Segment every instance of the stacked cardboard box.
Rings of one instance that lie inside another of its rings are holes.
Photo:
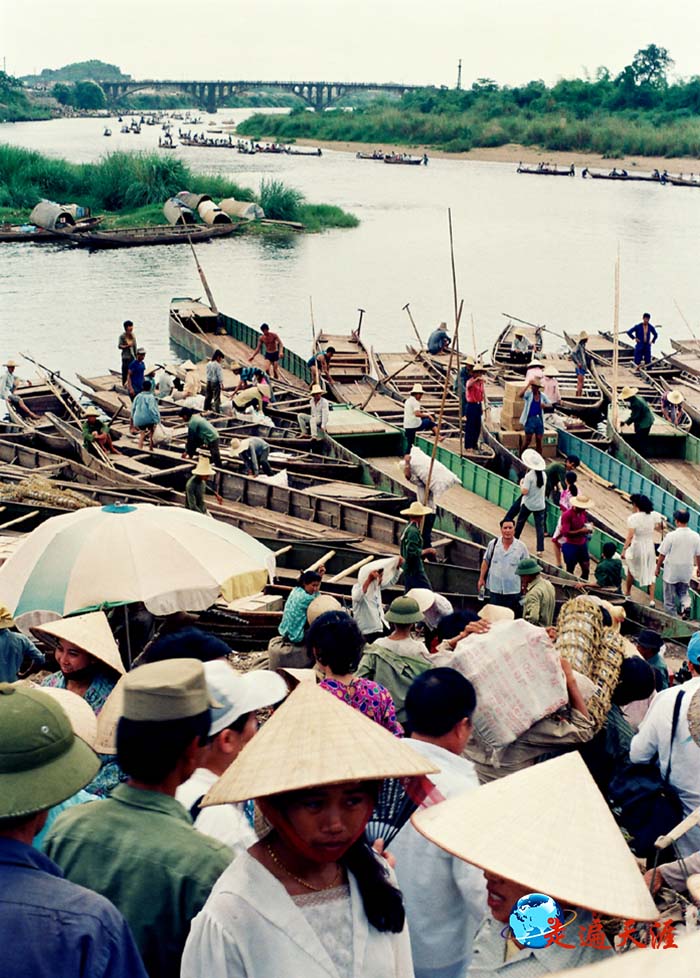
[[[509,381],[505,383],[504,399],[501,414],[501,428],[504,433],[510,433],[523,431],[523,427],[520,420],[524,405],[523,399],[519,396],[523,385],[521,381]]]

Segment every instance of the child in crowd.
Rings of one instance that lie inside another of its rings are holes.
[[[622,561],[617,551],[615,544],[611,542],[606,542],[602,548],[602,559],[598,564],[595,571],[596,581],[599,587],[613,588],[620,593],[622,589],[622,581],[624,574],[624,570]]]
[[[559,505],[561,513],[571,508],[571,499],[578,495],[577,480],[577,474],[574,470],[565,472],[565,487],[560,494]],[[552,542],[555,550],[557,567],[562,567],[562,553],[559,541],[561,534],[561,515],[552,538]]]

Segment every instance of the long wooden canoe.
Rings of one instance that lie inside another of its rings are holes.
[[[131,227],[114,229],[107,231],[89,231],[78,234],[64,232],[65,239],[74,245],[92,250],[98,250],[150,246],[196,243],[229,236],[241,231],[243,227],[235,224],[226,224],[209,227],[199,226],[194,227],[163,225],[144,227]]]
[[[44,243],[65,241],[70,240],[70,236],[60,229],[52,230],[29,224],[22,225],[0,224],[0,242],[27,242]],[[103,217],[88,217],[79,219],[70,228],[70,235],[96,230],[103,221]]]

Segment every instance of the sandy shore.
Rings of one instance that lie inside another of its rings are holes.
[[[359,152],[371,152],[376,149],[405,153],[416,156],[425,153],[432,159],[453,159],[514,164],[523,163],[538,163],[544,161],[569,166],[572,162],[578,167],[589,167],[611,170],[613,166],[637,169],[641,172],[649,172],[656,168],[665,169],[670,173],[700,171],[700,162],[687,158],[665,158],[661,157],[627,156],[611,159],[594,153],[574,152],[555,152],[512,144],[489,148],[475,148],[467,152],[447,152],[428,146],[316,140],[297,138],[294,143],[305,146],[319,146],[323,149],[354,153]],[[265,137],[272,141],[276,138],[272,137]]]

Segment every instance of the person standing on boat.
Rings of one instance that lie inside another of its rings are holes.
[[[85,411],[85,419],[82,424],[83,445],[87,448],[96,443],[109,453],[120,454],[117,449],[113,446],[109,426],[107,422],[100,419],[98,410],[94,407],[88,407]]]
[[[272,376],[276,379],[279,379],[279,369],[278,364],[282,356],[284,349],[280,336],[276,333],[272,331],[267,323],[261,324],[261,336],[255,349],[252,355],[248,358],[248,362],[252,362],[264,345],[264,349],[265,368],[268,373],[272,372]]]
[[[208,450],[214,465],[221,466],[220,442],[219,433],[209,421],[194,412],[192,408],[184,407],[180,410],[180,415],[187,423],[187,440],[186,449],[182,456],[184,458],[194,458],[201,447]]]
[[[519,539],[523,528],[531,514],[535,522],[536,534],[537,557],[541,557],[544,552],[544,539],[546,506],[545,493],[545,479],[544,474],[546,467],[545,461],[539,453],[531,449],[523,451],[522,462],[529,470],[521,481],[522,504],[515,523],[515,537]]]
[[[20,414],[33,420],[38,420],[39,416],[33,412],[16,392],[19,385],[18,379],[15,375],[15,370],[17,365],[15,361],[10,359],[5,364],[6,368],[5,372],[0,379],[0,400],[4,400],[12,405]],[[28,381],[25,386],[32,386]]]
[[[446,323],[442,322],[439,327],[432,331],[427,342],[427,349],[430,354],[435,355],[448,351],[450,346],[450,341]]]
[[[466,407],[464,437],[464,444],[465,450],[477,450],[481,431],[483,409],[485,398],[484,374],[485,368],[480,364],[474,364],[471,368],[471,375],[466,385]]]
[[[542,391],[542,380],[538,377],[534,377],[520,390],[520,395],[524,400],[524,407],[519,421],[524,427],[525,439],[523,451],[528,450],[533,434],[536,442],[536,450],[540,455],[542,451],[542,440],[544,432],[543,407],[550,405],[549,399]]]
[[[575,367],[577,382],[576,397],[581,397],[583,394],[585,378],[589,369],[590,355],[587,349],[587,344],[589,337],[586,331],[582,331],[579,335],[577,343],[571,352],[571,359]]]
[[[122,385],[126,386],[129,366],[136,356],[137,342],[134,332],[134,325],[132,321],[126,320],[123,324],[123,331],[118,340],[118,348],[121,354],[121,373]]]
[[[529,551],[525,544],[515,538],[515,525],[512,519],[505,516],[500,525],[501,533],[500,538],[494,538],[487,546],[481,566],[477,591],[489,593],[487,599],[490,604],[511,609],[516,615],[519,611],[521,604],[521,583],[515,571],[521,561],[529,557]]]
[[[206,367],[206,390],[204,406],[205,411],[213,410],[217,414],[221,414],[221,394],[223,383],[223,371],[221,365],[224,359],[224,355],[221,350],[216,349]]]
[[[654,510],[651,501],[645,494],[632,494],[629,499],[635,511],[627,519],[628,530],[621,557],[626,560],[627,570],[625,586],[625,595],[629,597],[635,579],[640,587],[648,591],[651,607],[656,606],[653,598],[656,575],[656,556],[654,540],[654,532],[663,528],[664,518]]]
[[[152,390],[152,381],[146,378],[143,383],[143,390],[133,399],[131,417],[132,425],[139,431],[138,449],[143,450],[146,434],[148,434],[150,451],[154,450],[154,442],[153,438],[155,428],[160,422],[160,412],[157,399]]]
[[[145,349],[139,346],[136,353],[136,358],[132,360],[128,367],[127,384],[127,390],[132,401],[142,390],[145,374]]]
[[[407,446],[407,453],[413,447],[417,433],[428,430],[433,434],[437,428],[433,415],[429,412],[421,409],[420,401],[424,393],[422,385],[418,383],[413,385],[410,393],[404,404],[404,412],[403,425]]]
[[[582,495],[571,496],[569,508],[562,511],[559,540],[562,554],[567,572],[573,575],[577,566],[581,566],[581,579],[587,581],[590,574],[590,557],[588,549],[588,543],[593,527],[589,522],[587,511],[593,505],[590,499]]]
[[[190,510],[205,515],[209,515],[205,501],[205,493],[207,486],[207,480],[216,474],[207,455],[200,453],[195,467],[185,486],[185,507]],[[222,497],[214,491],[215,497],[220,505],[223,501]]]
[[[646,365],[650,364],[652,356],[652,344],[656,342],[658,335],[656,328],[651,324],[649,312],[645,312],[642,317],[642,321],[628,330],[626,334],[635,340],[634,357],[635,368],[639,372],[643,361]]]
[[[437,557],[437,551],[431,547],[425,548],[421,527],[421,523],[424,517],[432,515],[433,511],[416,500],[411,505],[408,509],[401,511],[401,515],[408,517],[409,521],[408,525],[403,532],[400,542],[400,552],[404,562],[404,585],[405,591],[415,588],[433,589],[426,575],[423,558],[427,556]]]
[[[638,393],[638,389],[625,386],[620,393],[620,399],[626,402],[630,413],[628,418],[619,424],[624,425],[633,424],[635,435],[645,439],[649,434],[654,422],[654,416],[648,402]]]
[[[328,346],[326,349],[315,354],[307,361],[307,365],[311,370],[314,385],[320,385],[320,375],[322,373],[327,381],[331,381],[330,366],[333,357],[336,352],[334,346]]]
[[[688,509],[678,509],[674,515],[676,528],[666,536],[660,544],[656,566],[657,576],[663,567],[664,608],[668,614],[674,615],[680,612],[681,619],[690,619],[691,605],[689,586],[695,570],[700,576],[700,534],[689,528],[690,515]]]
[[[688,421],[688,416],[682,406],[684,398],[682,393],[677,390],[670,390],[665,392],[662,397],[661,404],[663,417],[671,424],[675,426],[680,426]]]

